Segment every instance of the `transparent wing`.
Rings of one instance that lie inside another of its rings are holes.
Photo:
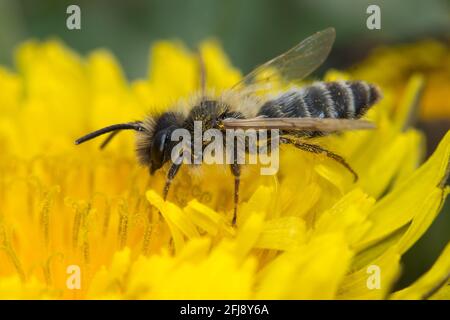
[[[250,93],[255,90],[268,89],[273,87],[277,87],[282,83],[298,82],[308,76],[324,62],[330,52],[335,39],[335,28],[329,28],[322,31],[318,32],[307,38],[297,45],[288,51],[258,67],[247,75],[238,83],[232,88],[245,90]]]
[[[375,123],[364,120],[344,119],[320,118],[268,118],[256,117],[258,118],[244,119],[237,119],[231,118],[223,120],[224,127],[228,129],[274,129],[298,131],[302,130],[306,130],[328,132],[332,132],[348,130],[352,130],[375,129]]]

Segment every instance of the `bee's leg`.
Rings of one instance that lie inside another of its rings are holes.
[[[241,172],[240,169],[240,165],[235,162],[236,163],[231,164],[230,168],[234,177],[234,210],[232,224],[235,225],[236,223],[237,215],[237,211],[239,199],[240,174]]]
[[[166,180],[165,185],[163,191],[163,199],[166,200],[169,190],[172,181],[178,172],[181,166],[182,162],[183,161],[176,161],[178,162],[174,162],[169,169]]]
[[[297,148],[302,150],[305,151],[317,154],[323,154],[329,158],[330,158],[338,162],[342,165],[349,171],[352,173],[355,183],[358,179],[358,175],[357,174],[345,160],[345,159],[338,155],[317,145],[310,144],[286,138],[281,138],[280,140],[282,143],[291,144]]]

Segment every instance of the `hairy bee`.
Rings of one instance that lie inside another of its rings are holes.
[[[195,121],[201,121],[203,131],[213,127],[222,130],[229,128],[243,128],[266,129],[275,128],[280,130],[280,143],[290,144],[303,151],[323,154],[345,166],[357,180],[357,175],[342,157],[317,145],[307,142],[309,138],[349,129],[369,129],[374,127],[372,123],[360,119],[370,107],[381,98],[381,94],[375,85],[360,81],[317,82],[303,87],[293,87],[273,93],[273,88],[279,88],[281,84],[289,85],[306,77],[324,62],[330,51],[335,38],[335,29],[328,28],[309,37],[285,53],[260,66],[243,78],[238,84],[216,96],[210,95],[205,91],[204,69],[201,73],[202,82],[200,94],[192,98],[190,102],[184,105],[177,105],[162,114],[150,116],[141,121],[112,125],[90,133],[75,141],[77,145],[106,133],[111,133],[102,144],[101,148],[105,147],[114,136],[121,130],[131,129],[137,132],[137,153],[140,163],[148,167],[151,175],[165,164],[171,162],[163,192],[164,199],[166,199],[170,185],[181,165],[182,161],[171,161],[171,153],[175,143],[170,138],[173,131],[182,128],[193,131]],[[239,163],[231,163],[230,167],[235,179],[234,194],[234,211],[233,224],[236,220],[237,206],[239,201],[240,167]]]

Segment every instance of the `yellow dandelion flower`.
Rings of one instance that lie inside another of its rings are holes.
[[[420,111],[420,118],[427,120],[432,120],[442,118],[450,118],[450,92],[448,89],[450,85],[450,46],[435,40],[426,40],[417,43],[388,46],[378,48],[363,62],[355,66],[353,74],[356,78],[363,76],[366,80],[375,82],[384,87],[390,88],[393,90],[404,90],[404,85],[409,77],[417,73],[422,74],[425,78],[425,84]],[[379,70],[383,70],[382,74]]]
[[[125,134],[102,153],[94,144],[74,148],[72,142],[80,133],[113,123],[139,119],[148,112],[161,111],[176,99],[188,96],[197,85],[196,57],[179,43],[159,42],[152,49],[149,78],[128,83],[114,56],[100,49],[84,59],[55,40],[45,42],[28,41],[17,49],[15,71],[0,67],[0,230],[0,298],[113,299],[367,299],[449,298],[450,249],[448,245],[430,270],[409,287],[393,293],[393,286],[401,271],[400,258],[425,232],[440,210],[449,190],[445,183],[449,171],[450,133],[446,135],[433,155],[420,167],[423,140],[420,132],[407,127],[408,113],[424,80],[419,76],[411,77],[402,93],[388,86],[383,100],[369,112],[368,117],[377,123],[377,129],[369,132],[353,132],[322,139],[340,153],[361,176],[356,185],[347,171],[328,159],[287,147],[281,150],[280,171],[276,177],[261,176],[251,167],[242,176],[242,199],[236,228],[230,225],[233,210],[232,179],[228,172],[207,166],[202,176],[192,175],[190,171],[182,169],[166,202],[160,196],[165,177],[161,171],[150,179],[146,169],[138,166],[133,153],[133,139]],[[228,88],[240,78],[240,73],[230,65],[217,43],[208,40],[200,46],[208,72],[208,87]],[[350,75],[334,71],[327,74],[326,79],[346,78]]]

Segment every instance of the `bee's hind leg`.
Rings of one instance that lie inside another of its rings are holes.
[[[328,150],[327,150],[320,146],[306,143],[291,139],[287,138],[281,138],[280,141],[286,144],[291,144],[297,148],[301,150],[317,154],[323,154],[328,157],[338,162],[348,170],[352,174],[354,178],[355,183],[358,179],[358,175],[345,160],[345,159],[338,155]]]
[[[239,199],[239,195],[240,177],[241,170],[240,169],[240,165],[235,162],[236,163],[231,164],[230,166],[232,173],[234,177],[234,208],[233,219],[232,221],[233,227],[236,223],[237,215],[237,211]]]

